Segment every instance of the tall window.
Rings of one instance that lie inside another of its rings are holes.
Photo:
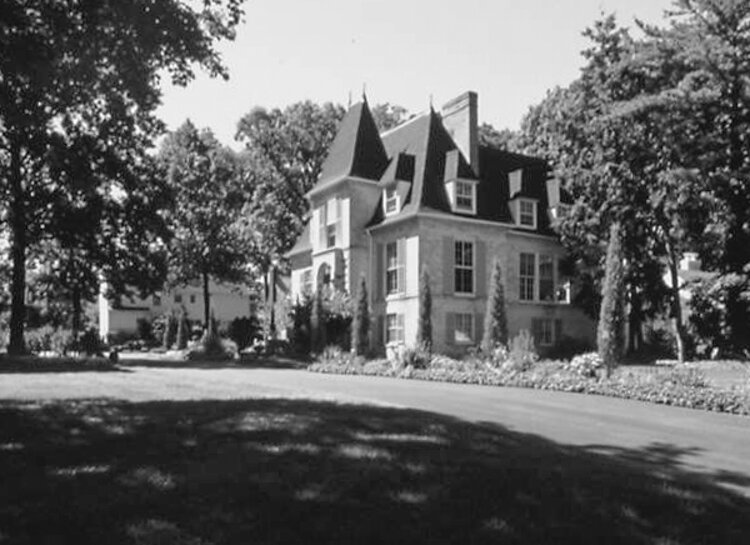
[[[319,239],[321,248],[331,248],[337,245],[340,229],[340,201],[336,197],[325,202],[318,210],[320,237]]]
[[[404,260],[403,251],[404,253],[403,241],[399,240],[386,244],[386,295],[396,294],[404,291]]]
[[[473,276],[474,270],[474,246],[473,242],[457,241],[455,243],[454,291],[458,293],[473,294],[474,290]]]
[[[475,205],[474,184],[466,182],[457,181],[455,188],[456,195],[455,196],[455,205],[457,210],[475,213]]]
[[[386,314],[386,343],[403,342],[404,340],[404,314]]]
[[[554,274],[554,262],[552,256],[548,255],[539,255],[539,299],[542,301],[554,301],[556,297],[555,291]]]
[[[307,294],[312,294],[312,270],[308,269],[303,271],[302,275],[301,282],[302,293]]]
[[[523,199],[518,200],[518,223],[522,226],[534,228],[536,227],[536,202],[531,200]]]
[[[399,203],[398,195],[395,188],[391,189],[386,189],[384,203],[385,201],[385,214],[390,215],[396,213],[398,210],[398,201]]]
[[[469,344],[474,342],[473,314],[469,313],[458,313],[454,315],[454,341],[458,344]]]
[[[529,253],[520,253],[520,262],[519,279],[520,283],[519,288],[519,299],[525,301],[534,301],[535,269],[535,254]]]

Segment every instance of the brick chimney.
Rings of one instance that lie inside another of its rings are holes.
[[[478,94],[470,90],[445,103],[441,111],[443,124],[472,168],[477,172],[478,164]]]

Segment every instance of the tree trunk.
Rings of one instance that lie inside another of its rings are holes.
[[[677,358],[679,363],[684,363],[686,359],[685,346],[685,333],[682,321],[682,307],[680,297],[680,289],[677,265],[675,256],[672,253],[669,260],[669,267],[671,283],[672,311],[677,350]]]
[[[78,341],[81,328],[82,307],[80,286],[75,285],[72,290],[72,305],[73,309],[72,322],[72,329],[73,339],[76,345]]]
[[[204,325],[207,332],[209,330],[210,312],[210,302],[209,281],[209,277],[208,273],[204,272],[203,275],[203,288],[204,310]]]
[[[10,151],[10,169],[9,176],[11,195],[9,206],[9,217],[11,232],[11,240],[10,257],[12,265],[11,290],[11,309],[8,353],[12,355],[19,355],[25,353],[24,328],[26,311],[25,306],[27,233],[25,202],[21,167],[20,146],[12,143]]]

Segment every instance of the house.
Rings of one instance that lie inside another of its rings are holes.
[[[440,113],[431,110],[379,135],[366,100],[352,106],[344,117],[324,163],[319,180],[307,195],[313,213],[304,231],[288,256],[291,263],[291,285],[293,298],[323,285],[354,293],[361,275],[366,276],[373,318],[372,342],[379,350],[394,344],[415,345],[417,336],[419,277],[425,267],[431,279],[433,340],[435,350],[458,355],[480,342],[492,265],[496,259],[502,264],[510,336],[529,329],[541,350],[553,347],[563,336],[590,340],[594,338],[594,324],[578,309],[570,305],[569,283],[558,266],[565,253],[551,227],[555,219],[567,213],[570,200],[556,179],[550,179],[548,166],[541,160],[480,145],[478,141],[478,100],[475,92],[467,92],[447,103]]]
[[[99,328],[100,338],[106,338],[111,335],[136,333],[139,319],[152,320],[158,316],[171,312],[178,313],[185,309],[189,320],[203,322],[204,314],[203,287],[199,283],[163,290],[145,299],[135,297],[123,298],[119,301],[112,301],[105,296],[107,287],[103,283],[98,300]],[[209,285],[210,307],[219,323],[225,323],[237,318],[251,315],[251,298],[248,289],[238,286],[222,284],[211,281]]]

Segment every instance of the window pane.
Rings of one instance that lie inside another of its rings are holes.
[[[535,268],[535,255],[528,253],[520,253],[520,259],[519,282],[519,300],[531,301],[534,300]]]
[[[454,338],[456,343],[473,343],[473,314],[454,314]]]
[[[455,245],[454,290],[456,293],[473,293],[473,242],[457,241]]]
[[[539,255],[539,299],[543,301],[553,301],[555,298],[554,273],[553,259],[552,256],[546,255]]]

